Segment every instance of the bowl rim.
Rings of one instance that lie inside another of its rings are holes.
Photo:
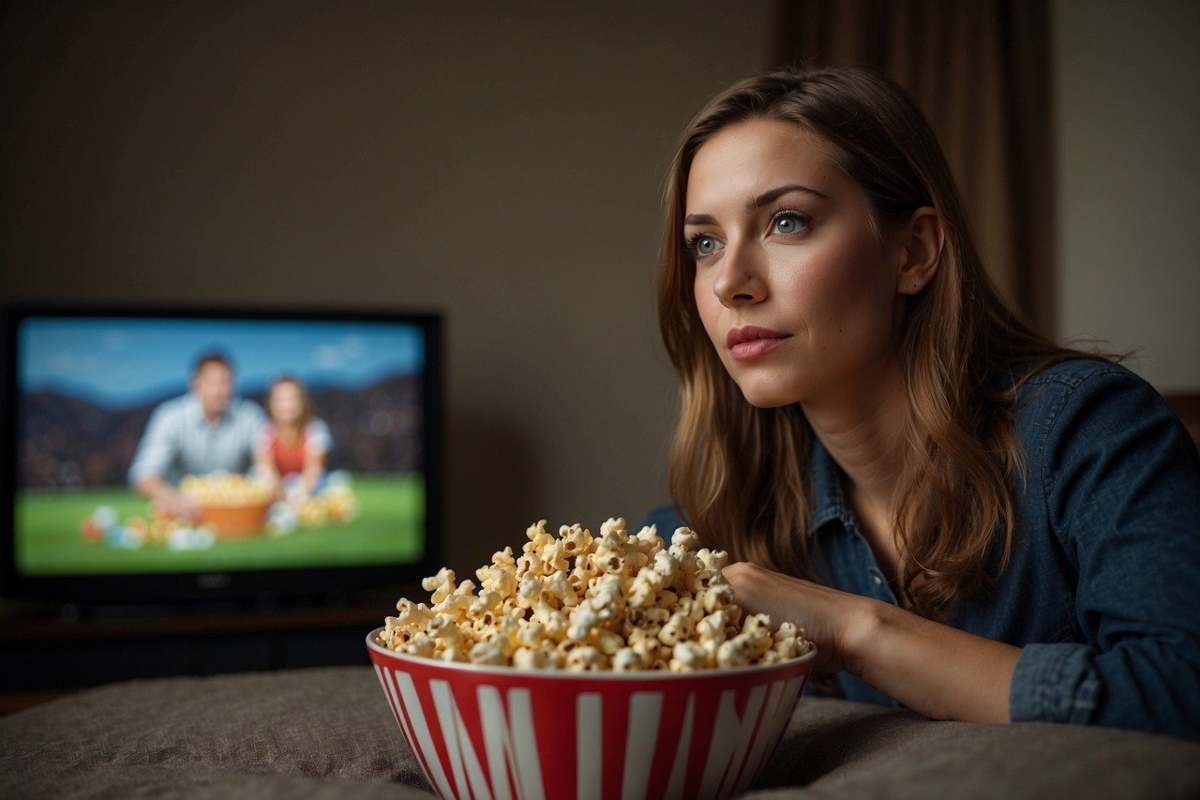
[[[538,670],[507,666],[484,665],[462,662],[448,662],[426,657],[412,655],[388,649],[375,641],[375,637],[385,628],[379,626],[370,631],[365,638],[369,650],[374,650],[386,656],[419,665],[455,670],[482,675],[514,676],[569,680],[611,680],[618,681],[655,680],[694,680],[704,678],[745,675],[773,672],[814,660],[818,651],[816,644],[807,654],[772,664],[761,664],[735,668],[716,668],[685,672],[673,672],[657,670],[642,670],[626,672],[602,671],[569,671],[557,669]]]
[[[242,510],[251,509],[257,511],[264,508],[268,508],[275,502],[268,500],[254,503],[230,504],[199,503],[200,509],[237,510]]]

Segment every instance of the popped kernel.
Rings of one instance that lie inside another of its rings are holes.
[[[584,645],[573,648],[567,655],[566,669],[570,671],[597,671],[607,668],[607,660],[601,652],[593,647]]]
[[[643,660],[636,650],[630,647],[626,647],[618,650],[612,657],[612,669],[619,672],[632,671],[637,671],[643,669]]]
[[[522,647],[513,652],[512,661],[513,666],[523,669],[551,669],[556,666],[553,657],[545,650],[537,648]]]
[[[668,664],[670,671],[681,672],[688,672],[706,668],[707,655],[704,648],[698,643],[687,641],[677,642],[672,651],[672,657]]]

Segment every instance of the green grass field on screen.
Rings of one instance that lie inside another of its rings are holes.
[[[88,542],[81,534],[81,523],[102,504],[113,508],[122,522],[133,516],[149,516],[148,502],[130,489],[118,487],[62,491],[20,490],[17,497],[15,523],[17,568],[25,575],[117,574],[286,569],[331,566],[383,565],[416,561],[422,556],[425,519],[422,476],[407,474],[383,475],[375,473],[355,477],[352,486],[357,502],[357,514],[353,522],[298,529],[286,536],[217,541],[209,550],[171,550],[164,545],[147,544],[136,550],[120,550],[102,542]]]

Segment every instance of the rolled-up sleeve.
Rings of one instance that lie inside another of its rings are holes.
[[[177,416],[169,405],[161,405],[153,412],[137,448],[128,476],[130,484],[136,485],[141,480],[152,475],[164,476],[176,451],[173,441],[175,423]]]
[[[1062,396],[1033,461],[1044,468],[1029,480],[1040,480],[1049,521],[1076,576],[1075,618],[1086,642],[1029,644],[1024,647],[1015,666],[1010,692],[1010,716],[1015,721],[1045,721],[1112,726],[1200,739],[1200,458],[1185,429],[1160,395],[1141,379],[1126,370],[1109,367],[1092,372]]]

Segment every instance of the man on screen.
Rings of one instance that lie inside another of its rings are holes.
[[[142,437],[129,472],[130,483],[151,502],[156,511],[179,517],[196,517],[199,511],[194,502],[175,488],[185,475],[201,475],[217,472],[243,473],[252,464],[254,443],[266,421],[263,411],[253,402],[234,396],[233,366],[222,353],[210,352],[200,356],[193,366],[189,393],[162,403],[153,413]]]

